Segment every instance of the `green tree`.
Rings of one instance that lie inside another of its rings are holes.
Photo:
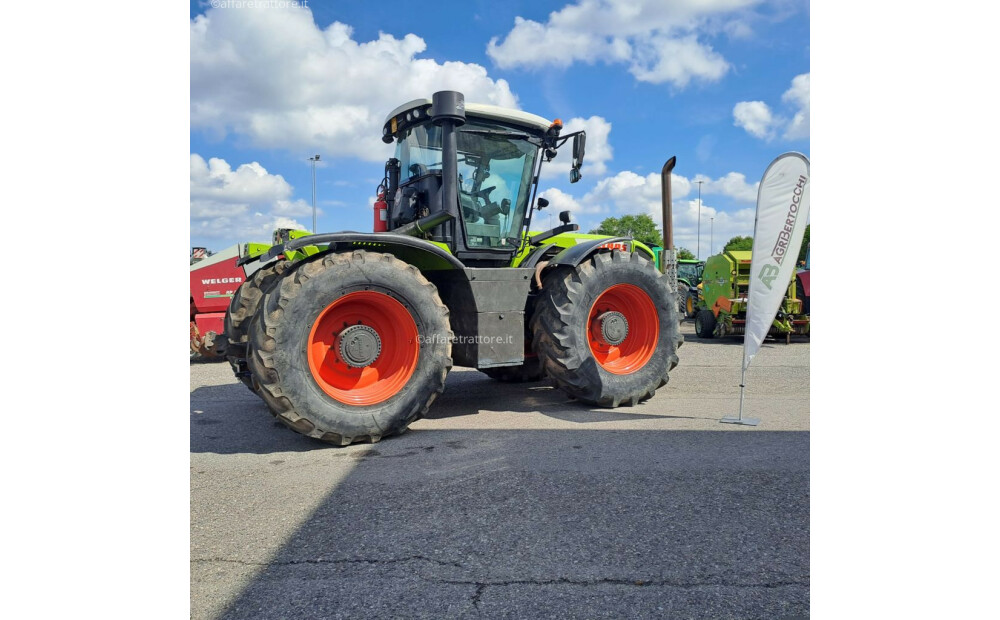
[[[724,246],[723,251],[737,250],[738,251],[742,250],[751,251],[753,247],[753,236],[737,236],[730,239]]]
[[[809,246],[810,232],[810,225],[807,225],[804,233],[803,240],[797,260],[797,263],[801,262],[806,260],[806,258]]]
[[[639,215],[625,215],[619,218],[611,217],[604,219],[598,228],[590,231],[591,234],[598,234],[616,236],[629,236],[636,240],[648,245],[662,245],[662,235],[653,219],[649,215],[641,214]]]
[[[683,247],[677,248],[677,259],[693,260],[697,257],[689,250]]]

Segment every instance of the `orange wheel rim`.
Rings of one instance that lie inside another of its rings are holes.
[[[307,348],[308,364],[314,380],[327,395],[342,403],[360,406],[377,404],[391,398],[405,386],[416,368],[419,355],[418,329],[412,317],[400,302],[386,294],[372,291],[358,291],[341,297],[326,307],[318,316],[310,332]],[[359,341],[364,345],[360,354],[351,354],[360,347],[355,346]]]
[[[639,370],[650,360],[657,346],[659,334],[659,318],[656,308],[648,294],[638,287],[630,284],[618,284],[607,289],[595,301],[589,312],[587,333],[590,349],[597,362],[606,370],[614,374],[630,374]],[[627,330],[622,327],[624,321]]]

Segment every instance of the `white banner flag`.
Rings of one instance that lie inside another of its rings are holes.
[[[771,326],[789,285],[796,263],[809,215],[809,160],[800,153],[785,153],[774,160],[768,167],[760,183],[755,224],[745,332],[743,370],[747,368],[760,347]]]

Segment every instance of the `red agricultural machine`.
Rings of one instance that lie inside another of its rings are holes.
[[[224,325],[226,314],[234,295],[259,267],[260,263],[246,261],[255,256],[259,256],[276,244],[307,235],[306,231],[278,229],[273,232],[272,244],[260,243],[247,243],[232,246],[216,253],[211,253],[205,248],[192,248],[190,266],[190,344],[192,353],[208,358],[219,357],[225,353],[227,342],[222,336],[225,332]]]
[[[235,245],[220,252],[209,255],[204,248],[194,248],[192,252],[192,260],[190,268],[190,316],[191,352],[206,357],[217,357],[224,353],[225,341],[218,336],[224,333],[224,319],[232,297],[249,275],[246,266],[255,271],[257,265],[238,266],[237,262],[241,255],[241,246]]]

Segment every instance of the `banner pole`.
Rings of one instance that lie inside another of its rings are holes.
[[[761,421],[756,418],[743,418],[742,414],[743,412],[744,396],[746,380],[746,373],[747,363],[742,366],[740,386],[740,396],[738,417],[727,416],[719,420],[723,423],[737,424],[751,426],[757,426]]]
[[[746,367],[744,366],[741,373],[740,394],[739,413],[738,411],[739,418],[742,422],[743,416],[742,416],[744,401],[745,385]]]

